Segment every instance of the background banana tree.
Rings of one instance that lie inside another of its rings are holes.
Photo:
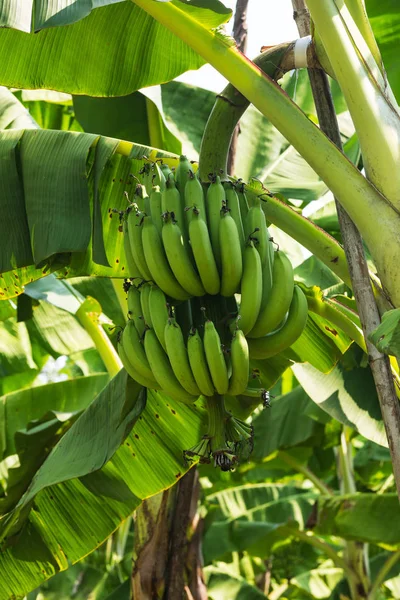
[[[63,3],[31,2],[18,11],[1,2],[0,46],[9,59],[0,65],[0,83],[19,91],[2,90],[0,124],[2,205],[0,294],[1,444],[0,598],[22,597],[49,578],[31,597],[129,597],[132,545],[142,558],[139,530],[130,517],[145,499],[157,496],[149,510],[160,515],[160,492],[170,489],[188,470],[181,453],[196,442],[205,427],[203,406],[191,408],[141,388],[122,371],[115,351],[116,329],[125,323],[127,308],[122,286],[125,262],[118,212],[126,207],[125,196],[145,162],[159,157],[173,166],[182,151],[197,160],[205,125],[215,101],[214,94],[169,80],[183,71],[201,66],[203,58],[149,15],[160,8],[155,0],[139,2]],[[242,117],[235,173],[246,180],[256,176],[274,195],[265,211],[275,240],[286,249],[313,307],[304,334],[288,352],[258,364],[264,386],[273,390],[272,409],[260,410],[255,421],[256,439],[252,459],[232,473],[222,475],[209,466],[200,466],[202,527],[203,533],[206,584],[210,598],[259,597],[398,597],[399,513],[384,426],[353,299],[333,197],[329,174],[313,171],[298,151],[298,140],[275,129],[274,122],[251,107]],[[395,60],[397,14],[388,3],[366,2],[393,91],[400,96]],[[231,14],[219,1],[175,2],[170,7],[230,51],[226,40],[214,32]],[[342,91],[331,82],[345,153],[356,167],[363,168],[359,142]],[[318,120],[305,70],[280,79],[280,85],[312,121]],[[187,565],[188,587],[194,595],[201,588]],[[245,419],[253,408],[232,405],[231,410]],[[37,87],[54,89],[64,93],[28,91]],[[328,314],[320,290],[331,303]],[[363,187],[374,199],[376,191]]]

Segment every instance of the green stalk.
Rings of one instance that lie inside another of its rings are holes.
[[[333,494],[329,487],[312,472],[309,468],[305,466],[288,453],[283,451],[279,451],[277,456],[297,471],[301,473],[314,484],[315,487],[324,495],[332,496]]]
[[[217,395],[217,394],[211,397],[205,397],[206,401],[206,408],[208,416],[208,431],[207,433],[210,437],[210,443],[212,452],[226,448],[225,435],[225,422],[226,414],[223,396]]]
[[[113,377],[121,370],[122,364],[116,351],[111,341],[100,324],[99,324],[97,315],[91,316],[84,308],[83,304],[76,313],[76,315],[82,325],[92,339],[103,361],[110,376]]]
[[[365,167],[368,177],[382,194],[399,210],[400,206],[399,194],[400,186],[400,154],[399,150],[400,118],[397,105],[387,81],[385,81],[368,45],[365,41],[345,4],[338,8],[334,0],[308,0],[307,4],[318,33],[335,74],[344,95],[358,134]],[[361,23],[360,5],[357,12],[353,6],[353,13]]]
[[[395,306],[400,306],[400,220],[400,216],[379,192],[315,125],[304,114],[279,87],[255,65],[217,33],[210,31],[175,4],[156,2],[152,0],[132,0],[190,46],[223,75],[267,117],[299,152],[325,182],[356,224],[364,238],[372,255],[382,282]]]

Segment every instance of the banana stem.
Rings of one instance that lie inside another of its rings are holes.
[[[97,314],[92,316],[91,314],[85,311],[83,305],[76,311],[76,315],[80,322],[92,339],[103,361],[110,376],[113,377],[121,370],[122,364],[116,351],[111,341],[100,324],[99,325]]]
[[[211,397],[206,397],[206,408],[208,415],[208,434],[210,437],[210,442],[212,452],[222,449],[226,447],[225,436],[225,422],[226,414],[223,396],[217,395],[217,394]]]

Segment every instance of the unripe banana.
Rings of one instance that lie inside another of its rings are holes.
[[[150,162],[146,162],[141,169],[139,173],[142,182],[141,187],[144,187],[145,193],[149,194],[152,187],[152,181],[151,164]],[[144,202],[137,201],[140,210],[145,211]]]
[[[185,213],[188,226],[193,217],[193,210],[194,206],[199,211],[200,217],[206,221],[206,214],[204,193],[202,185],[194,173],[189,172],[189,176],[185,186],[184,196],[185,198]]]
[[[150,329],[145,331],[144,344],[147,358],[150,364],[153,373],[157,373],[157,379],[165,393],[173,398],[182,402],[192,404],[198,397],[190,394],[182,387],[175,376],[167,356],[162,347],[154,331]]]
[[[201,281],[207,294],[215,295],[219,293],[220,287],[220,279],[210,239],[207,225],[205,220],[201,218],[198,209],[193,209],[193,217],[189,224],[189,237],[192,250],[197,269],[199,273]]]
[[[150,271],[147,265],[143,248],[142,236],[143,226],[143,222],[145,215],[144,213],[132,207],[128,215],[128,229],[131,251],[136,264],[143,279],[148,281],[152,279]]]
[[[222,209],[226,201],[225,191],[219,176],[215,176],[212,181],[207,191],[206,198],[206,203],[208,223],[211,242],[216,263],[219,269],[221,266],[221,254],[219,237],[220,215]]]
[[[141,337],[144,333],[145,325],[141,305],[140,295],[140,291],[133,285],[131,285],[128,291],[128,295],[127,299],[128,305],[128,312],[130,317],[133,321],[138,332]]]
[[[167,178],[168,180],[169,175],[173,175],[172,171],[168,164],[161,161],[160,165],[159,166],[164,176],[166,182]],[[161,191],[163,191],[162,189]]]
[[[166,179],[164,174],[157,161],[155,161],[152,166],[153,173],[152,178],[152,186],[150,187],[150,191],[154,186],[159,186],[162,192],[165,188],[165,183]]]
[[[181,155],[179,159],[178,165],[175,171],[175,182],[177,187],[180,192],[182,200],[184,201],[184,193],[186,182],[188,181],[189,173],[193,173],[193,168],[191,164],[185,155]]]
[[[158,385],[146,356],[144,348],[133,321],[128,321],[123,331],[122,338],[122,345],[126,355],[130,363],[137,372],[149,381],[152,381],[155,386]]]
[[[243,224],[240,209],[239,200],[234,184],[231,182],[226,182],[224,186],[226,197],[226,203],[227,207],[230,211],[232,217],[236,224],[240,240],[242,251],[244,250],[245,244],[245,237]]]
[[[206,321],[204,331],[204,348],[209,369],[214,386],[218,393],[222,395],[226,393],[229,387],[229,381],[227,368],[221,345],[221,341],[218,333],[212,321]]]
[[[262,309],[253,328],[248,336],[254,338],[259,338],[277,329],[284,318],[288,310],[292,300],[294,285],[294,279],[293,268],[290,261],[282,250],[275,253],[272,279],[273,277],[273,285],[265,306]]]
[[[152,285],[147,283],[140,286],[140,299],[142,312],[144,319],[145,323],[149,328],[153,327],[149,305],[149,296],[151,291]]]
[[[174,373],[177,379],[185,390],[190,394],[199,396],[201,392],[192,373],[189,361],[188,354],[185,344],[181,328],[175,319],[169,318],[165,327],[165,340],[167,349],[167,353]]]
[[[243,332],[239,328],[234,334],[231,345],[231,352],[230,354],[232,366],[232,374],[229,383],[229,387],[227,393],[229,395],[235,395],[242,394],[247,387],[249,375],[249,352],[247,340]]]
[[[146,213],[146,215],[150,215],[150,208],[149,195],[147,191],[148,189],[151,190],[151,187],[146,188],[146,185],[137,184],[135,191],[135,201],[140,211]]]
[[[166,350],[165,337],[165,326],[169,317],[168,305],[166,297],[163,291],[158,286],[152,286],[150,291],[149,300],[149,309],[153,328],[164,350]]]
[[[241,282],[241,300],[239,313],[240,317],[239,326],[245,335],[253,329],[260,311],[263,284],[262,273],[261,258],[251,239],[244,250],[243,263],[243,274]]]
[[[182,228],[184,224],[184,216],[183,203],[181,200],[180,194],[176,186],[172,175],[170,175],[166,181],[166,187],[162,194],[162,213],[173,212],[178,225]]]
[[[150,196],[150,212],[152,220],[158,231],[161,236],[162,229],[162,193],[159,185],[155,185],[157,186],[153,186]]]
[[[242,276],[242,256],[240,240],[236,224],[231,215],[228,209],[221,210],[219,234],[219,242],[221,254],[221,269],[222,273],[221,282],[221,288],[220,292],[222,296],[232,296],[238,290]]]
[[[149,216],[144,218],[142,238],[144,253],[148,267],[150,271],[152,280],[168,295],[173,298],[180,300],[185,300],[190,296],[180,285],[174,276],[172,271],[168,263],[160,237],[155,226]]]
[[[130,376],[132,378],[140,384],[145,387],[151,389],[160,389],[160,385],[154,385],[153,380],[149,380],[138,373],[130,362],[127,357],[121,341],[118,341],[117,347],[119,356],[124,367]]]
[[[162,238],[164,247],[168,260],[170,266],[177,280],[184,289],[192,296],[202,296],[206,293],[199,276],[194,268],[188,252],[184,244],[182,234],[178,224],[174,220],[174,215],[170,213],[164,213],[164,224],[162,230]]]
[[[264,213],[261,207],[261,201],[257,196],[254,201],[254,205],[250,208],[245,221],[245,235],[247,240],[250,236],[254,241],[257,240],[258,244],[256,246],[261,258],[262,266],[264,266],[268,256],[269,233],[267,227]]]
[[[190,366],[196,383],[200,390],[201,394],[208,396],[214,396],[215,391],[209,370],[204,349],[203,342],[197,329],[193,328],[189,334],[187,347]]]
[[[249,212],[249,206],[247,198],[244,189],[244,184],[240,183],[238,186],[237,190],[237,194],[238,196],[241,215],[243,225],[245,224],[248,212]]]
[[[268,358],[277,354],[283,351],[292,345],[301,335],[306,325],[308,312],[308,307],[306,297],[299,287],[295,286],[292,300],[286,322],[280,329],[262,338],[249,340],[249,350],[251,358],[262,359]]]
[[[127,278],[138,280],[142,279],[142,276],[137,266],[132,253],[130,243],[127,218],[123,218],[123,242],[125,254],[126,274]],[[139,281],[134,282],[137,284]]]

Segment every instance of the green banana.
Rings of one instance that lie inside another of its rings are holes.
[[[159,186],[159,187],[162,192],[165,188],[165,185],[166,179],[162,169],[161,169],[159,163],[158,165],[158,161],[155,161],[152,166],[153,173],[152,178],[152,186],[150,187],[150,191],[154,186]]]
[[[169,264],[177,280],[184,289],[192,296],[202,296],[206,293],[199,276],[194,268],[189,254],[184,244],[180,227],[174,220],[174,215],[171,213],[164,213],[164,224],[162,230],[162,240]]]
[[[146,190],[151,190],[151,187],[146,188],[146,185],[137,184],[135,191],[135,202],[139,208],[139,210],[143,212],[147,215],[150,215],[150,206],[149,195]]]
[[[283,251],[275,251],[272,279],[273,277],[273,285],[266,303],[262,309],[253,328],[248,335],[253,338],[259,338],[277,329],[284,318],[290,306],[293,294],[294,282],[293,268],[290,261]]]
[[[179,159],[178,165],[175,171],[175,182],[178,189],[181,195],[182,201],[184,201],[184,193],[185,187],[189,176],[189,172],[193,174],[193,168],[187,157],[185,155],[181,155]]]
[[[137,372],[149,381],[153,381],[153,385],[158,385],[146,356],[143,345],[140,338],[133,321],[128,321],[123,331],[122,338],[122,345],[129,362]]]
[[[194,173],[189,172],[189,176],[185,186],[184,194],[185,200],[185,213],[188,226],[193,217],[193,210],[194,206],[199,211],[200,217],[206,221],[206,213],[204,193],[202,185]]]
[[[183,202],[181,202],[180,194],[176,186],[172,175],[170,175],[166,181],[166,187],[162,194],[162,213],[173,212],[176,220],[181,228],[182,229],[184,225],[184,219]]]
[[[192,373],[182,331],[175,319],[171,318],[167,322],[165,328],[165,339],[168,357],[170,361],[174,374],[184,389],[190,394],[200,396],[201,392]]]
[[[232,374],[229,383],[227,394],[236,396],[243,393],[247,386],[249,375],[249,352],[247,340],[242,330],[238,329],[234,334],[231,345],[231,354],[230,352],[232,367]]]
[[[150,193],[152,186],[152,182],[151,163],[147,161],[143,166],[139,172],[139,174],[141,177],[142,184],[139,184],[145,189],[146,193]],[[138,205],[141,211],[145,210],[144,206],[144,202],[141,204],[138,200]]]
[[[125,254],[125,259],[127,278],[136,279],[142,279],[142,276],[137,266],[132,253],[130,243],[127,218],[125,217],[123,220],[123,242]]]
[[[154,331],[151,329],[145,331],[144,343],[146,355],[153,373],[157,373],[157,378],[163,390],[170,396],[175,399],[185,403],[193,403],[198,397],[190,394],[182,387],[175,376],[167,356],[162,347]]]
[[[214,255],[216,263],[219,269],[221,266],[221,254],[219,237],[220,217],[221,210],[225,205],[226,200],[225,191],[219,176],[214,176],[208,188],[206,196],[206,209],[209,227],[209,232]]]
[[[157,186],[153,186],[150,196],[150,214],[152,218],[153,222],[157,229],[160,235],[162,231],[162,194],[160,186],[156,185]]]
[[[144,217],[142,239],[145,259],[151,274],[151,279],[170,297],[180,300],[185,300],[190,296],[180,285],[173,274],[167,260],[161,239],[153,222],[150,217]]]
[[[249,206],[247,198],[244,189],[244,183],[239,183],[237,189],[237,193],[239,201],[240,213],[241,213],[242,223],[245,224],[247,215],[249,211]]]
[[[152,279],[150,271],[147,265],[143,248],[142,238],[143,222],[145,215],[143,212],[134,208],[133,204],[128,214],[128,231],[132,255],[134,259],[142,278],[148,281]]]
[[[149,309],[149,296],[151,291],[152,285],[147,283],[140,286],[140,298],[142,313],[145,323],[149,328],[153,327],[150,310]]]
[[[275,355],[283,351],[292,345],[301,335],[306,325],[308,312],[307,300],[301,289],[297,286],[295,286],[292,300],[286,322],[280,329],[262,338],[248,340],[250,357],[264,359]]]
[[[154,385],[153,380],[149,380],[138,373],[130,362],[127,357],[121,341],[118,341],[117,347],[119,356],[124,367],[130,376],[132,378],[140,384],[145,387],[151,389],[160,389],[160,385]]]
[[[256,246],[261,258],[262,266],[264,266],[268,256],[269,231],[267,227],[264,213],[261,206],[261,202],[259,198],[255,197],[253,206],[249,210],[245,222],[245,233],[246,239],[252,238],[253,241],[258,240]]]
[[[149,300],[149,309],[153,328],[164,350],[166,350],[165,337],[165,326],[169,317],[168,304],[164,293],[158,286],[152,286],[150,291]]]
[[[262,275],[262,269],[260,256],[251,239],[244,250],[243,263],[243,275],[241,281],[241,298],[239,314],[240,318],[239,326],[245,335],[252,330],[257,320],[261,305],[263,284]]]
[[[230,213],[229,209],[225,209],[221,210],[219,233],[219,243],[221,254],[221,268],[222,272],[221,283],[221,288],[220,292],[222,296],[232,296],[238,290],[242,276],[242,255],[239,235],[236,224]]]
[[[193,217],[189,224],[189,236],[191,247],[198,272],[202,283],[206,292],[211,295],[217,295],[220,289],[220,278],[214,256],[207,225],[205,220],[200,217],[199,211],[196,207],[193,211]]]
[[[239,199],[236,191],[235,186],[232,182],[225,182],[224,186],[226,197],[226,204],[230,212],[230,213],[236,224],[239,235],[242,251],[244,250],[245,244],[245,240],[244,229],[240,210]]]
[[[198,387],[199,387],[201,394],[208,396],[214,396],[215,391],[207,363],[203,342],[197,329],[193,328],[192,329],[189,334],[187,346],[189,361],[194,378]]]
[[[133,285],[131,285],[128,291],[127,301],[128,303],[128,310],[129,316],[133,321],[140,336],[142,336],[144,332],[145,326],[141,305],[140,295],[140,291]]]
[[[218,393],[222,395],[226,393],[229,387],[229,383],[227,367],[221,345],[221,341],[218,333],[212,321],[208,320],[205,324],[204,333],[204,348],[208,366],[214,386]]]
[[[172,171],[168,164],[161,161],[159,166],[164,176],[166,182],[167,178],[168,180],[169,175],[173,175]]]

